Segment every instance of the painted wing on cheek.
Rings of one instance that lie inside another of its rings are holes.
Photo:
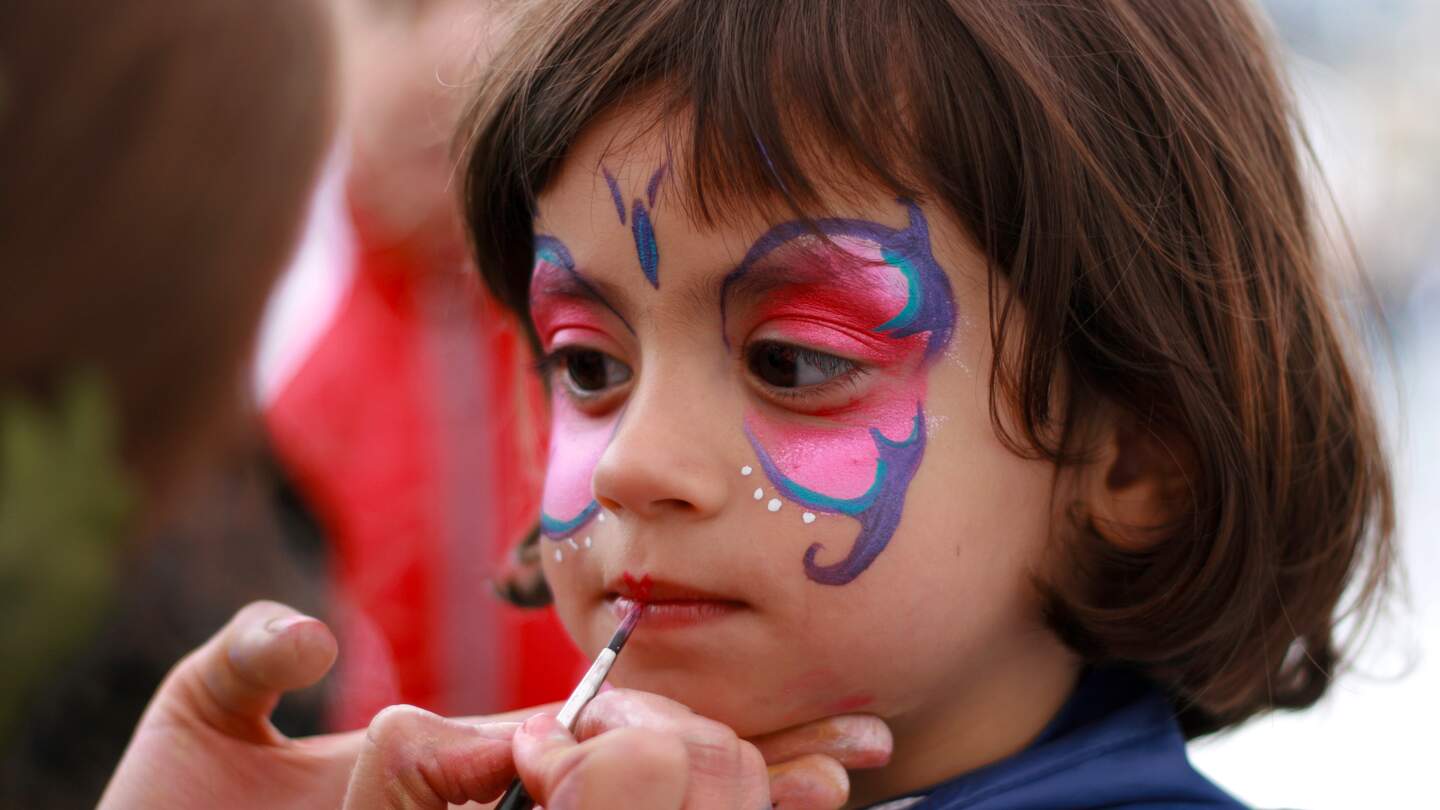
[[[886,437],[877,426],[868,428],[877,452],[874,476],[868,489],[856,497],[838,498],[804,486],[784,474],[747,424],[745,433],[768,477],[786,497],[814,510],[852,515],[860,524],[860,531],[845,558],[827,565],[817,561],[824,544],[811,544],[803,557],[807,578],[822,584],[845,585],[863,573],[887,546],[899,524],[906,494],[922,459],[926,443],[924,408],[924,376],[918,378],[907,394],[919,393],[909,436],[897,442]],[[796,222],[779,225],[757,241],[740,265],[725,279],[728,286],[770,252],[791,240],[812,233],[815,226],[830,237],[856,237],[878,247],[882,261],[905,276],[907,301],[896,315],[873,328],[875,332],[897,340],[927,333],[923,361],[917,374],[924,375],[928,367],[950,343],[955,323],[955,306],[949,279],[932,254],[927,220],[914,201],[900,199],[908,214],[908,225],[903,231],[863,220],[827,219],[812,224]]]
[[[599,503],[593,499],[582,510],[579,514],[568,520],[557,519],[541,511],[541,533],[551,540],[563,538],[574,533],[593,518],[599,510]]]
[[[774,485],[787,498],[817,511],[836,512],[855,517],[860,524],[860,531],[844,559],[827,565],[816,561],[824,545],[817,542],[808,547],[804,557],[804,566],[808,578],[821,584],[842,585],[852,581],[862,573],[887,546],[899,523],[907,490],[923,456],[925,444],[925,428],[923,408],[917,406],[911,434],[902,441],[892,441],[875,428],[869,430],[878,452],[874,479],[867,492],[857,498],[835,499],[799,485],[782,473],[769,454],[747,427],[746,433],[763,469]]]

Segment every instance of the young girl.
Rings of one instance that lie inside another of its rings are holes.
[[[1298,158],[1296,123],[1261,29],[1241,1],[1097,0],[1031,5],[998,0],[550,0],[519,20],[468,115],[465,195],[479,266],[492,289],[531,325],[553,393],[551,455],[534,551],[561,617],[586,653],[598,651],[632,603],[649,604],[611,679],[620,686],[589,704],[573,739],[545,712],[520,726],[454,724],[407,709],[382,712],[367,737],[287,747],[263,721],[276,689],[314,681],[334,654],[325,634],[274,606],[255,607],[179,668],[151,715],[201,717],[248,747],[224,749],[287,776],[264,784],[312,807],[357,752],[347,807],[406,807],[495,798],[515,769],[547,808],[834,806],[955,808],[1238,807],[1188,765],[1184,742],[1268,710],[1314,704],[1342,664],[1334,628],[1344,606],[1368,608],[1386,577],[1393,518],[1389,479],[1372,412],[1322,268]],[[827,747],[793,732],[860,712],[883,719],[891,737]],[[785,776],[860,765],[836,793],[798,793]],[[152,761],[183,749],[160,743],[178,724],[154,722]]]
[[[851,802],[930,807],[1234,806],[1186,763],[1184,740],[1236,725],[1262,711],[1314,704],[1342,664],[1333,631],[1347,586],[1367,605],[1384,578],[1393,511],[1386,462],[1318,251],[1297,149],[1297,123],[1261,28],[1241,1],[1091,0],[1079,3],[810,0],[748,2],[577,0],[538,6],[496,64],[469,117],[465,196],[480,267],[491,288],[531,325],[553,393],[553,431],[538,542],[546,580],[567,628],[586,651],[599,650],[633,600],[651,607],[612,677],[623,686],[667,696],[747,737],[857,709],[886,719],[895,739],[890,764],[853,777]]]

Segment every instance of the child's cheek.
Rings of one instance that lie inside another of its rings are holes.
[[[553,424],[548,463],[542,498],[541,528],[543,534],[552,539],[561,539],[588,523],[598,511],[598,504],[593,497],[592,482],[594,472],[614,430],[614,419],[594,419],[580,412],[563,393],[557,392],[553,397]]]
[[[747,419],[747,428],[753,442],[765,449],[768,456],[783,477],[804,487],[839,499],[851,499],[861,496],[870,486],[878,457],[876,448],[865,429],[845,427],[821,429],[809,426],[790,425],[754,411]]]
[[[925,397],[925,375],[923,370],[884,383],[882,394],[846,407],[844,413],[827,420],[827,424],[800,423],[770,416],[756,409],[746,417],[746,428],[752,442],[760,447],[782,476],[806,489],[840,500],[852,500],[863,496],[875,482],[880,451],[871,429],[877,430],[888,439],[901,442],[911,435],[917,411]]]

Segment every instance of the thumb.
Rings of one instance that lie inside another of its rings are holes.
[[[679,810],[684,805],[688,778],[688,752],[679,737],[644,728],[628,727],[607,731],[580,743],[550,714],[538,714],[526,721],[515,733],[513,744],[515,766],[529,794],[548,810]]]
[[[258,601],[243,607],[222,630],[177,665],[158,692],[149,712],[196,717],[203,723],[231,737],[259,743],[273,743],[282,739],[268,719],[283,692],[307,687],[318,681],[331,667],[337,655],[337,642],[323,622],[276,602]]]

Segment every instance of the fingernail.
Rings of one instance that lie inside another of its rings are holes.
[[[302,614],[293,614],[288,616],[275,618],[270,620],[264,625],[267,632],[278,635],[292,627],[305,622],[314,621],[312,617]]]
[[[887,729],[873,727],[861,730],[846,740],[851,754],[845,765],[852,768],[865,768],[882,766],[888,763],[892,753],[893,741]]]
[[[566,739],[570,734],[558,721],[554,716],[542,713],[528,718],[520,728],[527,735],[541,739]]]

